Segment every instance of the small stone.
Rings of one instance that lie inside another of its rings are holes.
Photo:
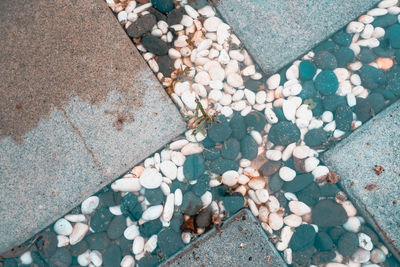
[[[100,201],[98,197],[96,196],[91,196],[83,201],[81,205],[81,210],[83,214],[90,214],[96,209],[99,204]]]
[[[298,216],[302,216],[310,212],[311,212],[311,208],[304,203],[300,201],[290,201],[289,204],[289,208],[291,212]]]
[[[203,26],[208,32],[216,32],[220,23],[222,23],[222,21],[217,17],[212,17],[208,18],[204,21]]]
[[[329,235],[325,232],[319,232],[316,237],[315,244],[316,248],[322,251],[328,251],[334,248],[335,245]]]
[[[371,262],[374,263],[382,263],[386,260],[386,256],[382,250],[378,248],[377,248],[371,251]]]
[[[308,131],[304,137],[304,142],[305,142],[307,146],[313,147],[320,146],[327,142],[328,138],[328,134],[322,129],[324,128],[319,128],[315,129],[312,129]]]
[[[172,10],[174,9],[174,4],[172,0],[151,0],[152,3],[155,8],[159,11],[165,14],[166,14]]]
[[[226,172],[222,175],[222,183],[228,186],[233,186],[237,184],[239,176],[239,174],[238,172],[233,170],[230,170]]]
[[[122,236],[126,227],[126,218],[123,216],[116,216],[111,222],[107,230],[107,235],[111,240],[115,240]]]
[[[139,179],[135,178],[122,178],[117,180],[111,184],[111,188],[115,191],[130,192],[136,192],[140,190],[141,189],[141,185]],[[113,206],[115,205],[111,205],[109,206]]]
[[[243,86],[243,80],[241,76],[239,74],[235,73],[232,73],[227,76],[227,83],[231,86],[237,88],[239,88]]]
[[[338,88],[338,80],[336,76],[333,71],[326,70],[322,70],[317,76],[315,80],[315,86],[320,93],[324,95],[328,95],[335,94]]]
[[[396,49],[400,49],[400,25],[398,24],[394,24],[396,25],[393,25],[388,28],[387,29],[385,35],[385,39],[388,40],[392,48]]]
[[[176,232],[171,229],[167,228],[164,228],[158,235],[157,244],[161,251],[163,253],[168,257],[172,255],[178,251],[179,249],[183,248],[185,244],[183,242],[181,236],[181,234]]]
[[[235,114],[231,119],[229,123],[230,127],[232,131],[232,137],[236,138],[237,140],[241,140],[247,133],[247,129],[245,121],[243,117],[239,114]]]
[[[269,195],[268,190],[264,189],[257,189],[255,192],[256,195],[258,199],[261,203],[264,203],[268,201],[269,197]]]
[[[204,172],[205,168],[203,156],[200,154],[194,154],[188,156],[183,166],[183,170],[185,178],[189,180],[194,180],[196,179]]]
[[[181,208],[182,212],[186,215],[192,216],[198,213],[202,207],[202,204],[201,199],[192,192],[188,192],[184,194],[182,203]]]
[[[271,229],[275,231],[280,230],[283,226],[284,223],[283,220],[282,216],[274,212],[270,214],[268,220],[268,224],[271,228]]]
[[[97,266],[97,267],[102,265],[102,255],[99,251],[95,250],[90,252],[90,259],[92,263],[96,266]]]
[[[151,31],[153,27],[156,23],[156,18],[151,14],[146,14],[146,15],[139,17],[136,21],[132,22],[130,26],[127,29],[127,34],[132,38],[136,38],[141,36],[146,33]]]
[[[73,230],[70,236],[69,235],[71,245],[74,245],[80,242],[84,237],[88,231],[89,230],[89,226],[86,224],[80,223],[76,223],[73,228]]]
[[[110,245],[105,251],[103,255],[103,266],[120,266],[121,259],[122,257],[121,253],[121,249],[116,245]]]
[[[317,205],[313,207],[312,214],[312,221],[316,224],[321,227],[329,227],[336,226],[344,224],[347,220],[347,215],[345,211],[342,206],[331,200],[321,200]]]
[[[240,144],[238,140],[234,138],[229,138],[229,139],[225,141],[221,149],[221,155],[226,159],[235,160],[237,157],[240,151]]]
[[[359,75],[361,79],[362,83],[363,86],[369,89],[374,89],[386,84],[386,78],[383,72],[380,70],[372,66],[368,65],[363,65],[359,71]]]
[[[49,266],[59,266],[66,267],[71,265],[72,261],[72,256],[69,250],[65,247],[60,247],[62,248],[58,248],[54,255],[48,259],[48,262]]]
[[[258,176],[260,177],[255,177],[253,178],[248,182],[248,186],[253,189],[255,190],[262,189],[265,187],[266,181],[264,177]]]
[[[167,160],[162,162],[161,161],[160,168],[161,172],[168,178],[172,180],[173,180],[176,178],[177,174],[177,166],[171,161]]]
[[[285,224],[288,226],[292,227],[296,227],[300,226],[302,222],[302,218],[301,217],[294,214],[291,214],[283,218]]]
[[[195,221],[197,227],[204,228],[208,227],[211,224],[212,220],[212,215],[210,209],[204,209],[196,216]]]
[[[144,188],[151,189],[157,188],[161,185],[162,181],[162,176],[157,169],[151,168],[146,168],[140,177],[140,183]]]
[[[124,237],[128,240],[133,240],[138,236],[140,235],[139,227],[136,225],[132,225],[128,227],[124,230]]]
[[[320,193],[319,186],[314,182],[302,190],[298,192],[297,193],[298,200],[308,205],[309,206],[313,206],[319,201]]]
[[[354,232],[356,233],[360,230],[361,224],[360,220],[356,217],[349,217],[347,221],[343,224],[343,228],[348,231],[350,232]]]
[[[268,160],[260,169],[260,170],[264,176],[270,176],[274,174],[281,168],[282,163],[283,162],[279,161]]]
[[[283,181],[288,182],[293,180],[296,176],[296,172],[292,169],[288,167],[284,166],[279,170],[279,176]]]
[[[370,237],[364,233],[358,233],[359,242],[359,246],[364,249],[370,251],[372,250],[374,246],[372,242]]]
[[[223,199],[222,199],[225,210],[229,217],[230,216],[234,214],[244,206],[244,200],[243,196],[239,193],[233,193],[232,195],[223,197]]]
[[[352,255],[351,259],[356,263],[365,263],[369,261],[370,259],[370,251],[367,250],[362,248],[360,248]]]
[[[300,138],[300,131],[298,127],[294,124],[290,122],[286,121],[281,121],[276,124],[272,125],[272,126],[269,132],[268,137],[269,140],[276,145],[280,145],[285,146],[289,145],[289,144],[297,142]]]
[[[175,25],[180,23],[182,19],[184,13],[184,9],[183,8],[179,8],[179,9],[176,8],[174,9],[168,13],[166,22],[167,22],[168,25]]]
[[[128,193],[128,194],[124,196],[122,201],[121,204],[121,210],[124,216],[129,217],[132,221],[136,221],[140,219],[141,217],[143,212],[140,204],[138,201],[137,196],[131,193]]]
[[[244,118],[247,127],[251,127],[255,130],[259,132],[263,132],[265,126],[267,122],[266,121],[264,114],[263,114],[260,112],[254,111],[250,113]]]
[[[336,108],[335,116],[336,128],[343,131],[351,131],[352,127],[353,116],[351,115],[353,114],[350,108],[346,105],[341,105]]]
[[[267,85],[268,89],[273,90],[277,88],[279,86],[281,78],[279,74],[275,74],[271,76],[267,79]]]
[[[221,115],[216,118],[219,123],[212,123],[209,127],[207,134],[213,141],[218,142],[222,142],[226,140],[231,136],[232,130],[229,126],[228,122],[226,120],[225,116]]]
[[[291,181],[285,182],[282,189],[287,192],[290,192],[295,193],[305,188],[314,181],[314,176],[311,174],[301,174],[303,175],[298,175]]]
[[[135,266],[135,262],[134,258],[130,255],[125,255],[121,262],[121,267],[133,267]]]
[[[306,60],[304,61],[302,61],[299,66],[299,73],[300,79],[305,80],[311,80],[314,76],[316,73],[317,69],[314,63],[310,61]]]
[[[55,232],[59,235],[63,235],[67,236],[71,234],[73,229],[71,224],[70,223],[70,222],[65,219],[61,218],[62,219],[57,220],[53,228]]]
[[[210,171],[216,174],[222,175],[225,172],[229,170],[235,170],[237,171],[239,167],[239,165],[236,161],[225,159],[221,158],[219,158],[211,162],[210,167]]]
[[[156,205],[148,208],[144,211],[142,215],[142,219],[149,221],[154,220],[160,217],[162,213],[163,207],[163,205]]]
[[[151,220],[153,221],[149,221],[141,225],[140,226],[140,235],[146,238],[148,238],[155,234],[159,233],[159,232],[163,227],[162,222],[159,220]]]
[[[289,244],[290,248],[294,251],[298,251],[306,249],[310,247],[314,244],[316,233],[314,229],[311,225],[306,224],[300,225],[302,226],[297,227],[291,239]]]
[[[337,66],[337,62],[335,56],[331,53],[327,51],[321,51],[316,53],[313,59],[316,66],[321,69],[326,70],[334,70]]]
[[[250,135],[246,135],[240,142],[240,150],[244,159],[252,160],[257,157],[258,151],[258,146],[255,140]]]
[[[159,38],[150,34],[143,36],[142,40],[142,44],[146,49],[146,50],[154,54],[160,56],[169,54],[168,53],[168,47],[166,43]]]

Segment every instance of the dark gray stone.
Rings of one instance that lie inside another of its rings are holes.
[[[101,0],[85,1],[35,1],[0,1],[0,44],[1,48],[0,123],[0,181],[0,253],[21,243],[63,215],[166,143],[185,129],[185,125],[179,113],[105,2]]]
[[[327,0],[310,2],[301,0],[214,0],[218,10],[224,18],[241,40],[265,73],[272,74],[308,51],[318,43],[325,39],[370,8],[380,0]]]
[[[355,205],[368,222],[372,225],[394,254],[400,260],[400,233],[398,230],[400,219],[399,197],[400,187],[399,177],[400,173],[400,102],[398,101],[380,113],[354,132],[347,138],[323,154],[322,160],[340,175],[341,179],[340,183],[344,190],[353,201]],[[384,171],[378,175],[373,169],[375,165],[384,167]],[[357,150],[357,156],[353,153]]]
[[[185,248],[182,252],[178,253],[160,266],[169,266],[270,266],[279,267],[287,266],[279,254],[275,249],[273,244],[268,241],[268,237],[262,228],[258,220],[247,210],[243,210],[224,223],[220,231],[214,229],[202,236],[194,243]]]

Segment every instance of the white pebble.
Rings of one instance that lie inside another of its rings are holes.
[[[222,183],[228,186],[233,186],[237,184],[239,176],[238,172],[233,170],[229,170],[222,174]]]
[[[275,161],[279,161],[282,157],[282,152],[278,150],[267,150],[266,153],[267,160],[268,159]]]
[[[144,247],[144,238],[141,236],[137,236],[134,240],[132,247],[132,251],[134,255],[141,253],[143,251]]]
[[[96,196],[91,196],[82,202],[81,206],[81,210],[83,214],[91,214],[96,209],[99,204],[99,198]]]
[[[312,172],[313,175],[316,179],[322,177],[326,176],[329,172],[329,171],[328,167],[320,165],[321,166],[317,166]]]
[[[232,73],[227,76],[227,83],[231,86],[237,88],[242,87],[243,85],[243,80],[241,76],[239,74],[235,73]]]
[[[69,221],[72,222],[86,222],[86,218],[85,215],[81,214],[69,214],[64,217],[64,218]]]
[[[318,165],[320,161],[315,157],[311,157],[307,158],[304,162],[304,168],[306,172],[312,172]]]
[[[150,253],[154,251],[157,246],[157,242],[158,238],[157,235],[152,235],[147,241],[144,246],[144,250],[145,252],[149,252]]]
[[[54,225],[54,231],[59,235],[64,235],[66,236],[71,234],[73,229],[71,223],[65,219],[64,218],[60,218],[62,219],[57,220],[55,224]]]
[[[345,210],[348,216],[351,217],[355,216],[357,213],[357,211],[353,204],[349,201],[344,201],[342,204],[342,206]]]
[[[191,155],[193,154],[197,154],[203,152],[203,147],[198,143],[189,143],[182,148],[181,153],[185,156]]]
[[[175,199],[175,195],[172,193],[168,195],[166,199],[162,213],[162,219],[167,222],[168,222],[172,219],[174,210]]]
[[[160,217],[162,213],[163,209],[163,206],[161,205],[154,205],[156,206],[152,206],[145,210],[142,215],[142,219],[148,221],[154,220]]]
[[[115,191],[128,192],[136,192],[140,190],[141,189],[141,185],[139,179],[135,178],[122,178],[117,180],[111,184],[111,188]]]
[[[346,223],[344,225],[343,223],[343,228],[348,231],[356,233],[360,230],[361,224],[360,220],[356,217],[349,217]]]
[[[201,197],[202,205],[203,203],[203,208],[205,208],[209,206],[211,204],[212,200],[212,193],[208,191],[206,191]]]
[[[95,250],[94,250],[90,252],[90,259],[93,264],[98,267],[102,265],[103,260],[102,259],[102,255],[99,251]]]
[[[291,214],[283,218],[285,224],[291,227],[296,227],[300,226],[302,222],[302,218],[301,217],[294,214]]]
[[[136,225],[132,225],[128,227],[127,227],[124,232],[124,237],[128,240],[133,240],[138,236],[140,235],[139,227]]]
[[[351,259],[356,263],[365,263],[369,261],[370,259],[370,251],[366,250],[362,248],[360,248],[352,255]]]
[[[282,230],[280,236],[280,240],[276,243],[276,247],[278,251],[282,251],[286,249],[287,248],[292,237],[294,233],[292,229],[288,226],[284,226]]]
[[[175,206],[180,206],[182,203],[183,197],[181,189],[180,190],[179,188],[175,190],[174,194],[175,198],[174,196],[174,202]]]
[[[280,83],[280,79],[281,79],[279,74],[275,74],[273,75],[267,79],[267,85],[268,89],[273,90],[277,88],[278,88],[278,87]]]
[[[219,24],[222,22],[218,17],[211,17],[207,19],[206,19],[203,24],[204,28],[209,32],[216,32]]]
[[[69,244],[69,238],[67,236],[61,235],[57,235],[57,240],[58,242],[57,247],[61,247],[68,246]]]
[[[368,15],[373,16],[379,16],[386,15],[388,13],[387,9],[383,8],[376,8],[369,10],[367,13]]]
[[[274,212],[270,214],[268,220],[268,224],[272,230],[277,231],[283,227],[284,221],[283,223],[283,218],[279,215],[276,213]]]
[[[296,176],[296,172],[292,169],[286,166],[284,166],[280,168],[279,173],[280,178],[284,181],[288,182],[293,180]]]
[[[268,201],[269,197],[269,195],[268,190],[264,189],[259,189],[255,191],[255,194],[258,200],[262,203],[264,203]]]
[[[307,205],[304,203],[300,201],[290,201],[289,204],[289,208],[291,212],[298,216],[302,216],[310,212],[311,212],[311,208]]]
[[[21,263],[24,265],[30,265],[33,261],[31,254],[31,252],[29,251],[25,252],[20,256]]]
[[[285,161],[286,161],[291,157],[296,146],[296,143],[291,143],[293,144],[290,144],[283,150],[282,155],[282,160]]]
[[[84,237],[88,231],[89,230],[89,226],[87,224],[79,223],[79,222],[74,225],[73,230],[69,237],[71,246],[72,245],[74,245],[80,242]]]
[[[330,111],[324,111],[321,117],[322,121],[326,123],[328,123],[332,121],[333,119],[333,113]]]
[[[194,19],[197,19],[199,15],[199,14],[194,8],[189,5],[185,5],[184,7],[187,14]]]
[[[88,250],[83,253],[79,255],[78,254],[77,260],[79,265],[81,266],[85,266],[89,265],[91,261],[90,258],[90,250]]]
[[[126,257],[125,255],[121,261],[121,267],[133,267],[135,266],[135,262],[134,258],[130,255],[126,255]]]
[[[144,188],[149,189],[153,189],[157,188],[161,185],[162,181],[162,177],[161,173],[157,170],[153,168],[146,168],[142,173],[140,177],[140,183]]]
[[[372,242],[370,237],[367,234],[363,233],[358,233],[359,242],[359,246],[362,248],[366,249],[366,250],[370,251],[372,250],[374,246]]]

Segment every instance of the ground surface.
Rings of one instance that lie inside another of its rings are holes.
[[[217,2],[217,9],[234,31],[241,39],[248,50],[254,57],[256,61],[266,74],[272,74],[299,57],[301,55],[307,52],[317,44],[322,41],[370,8],[380,0],[358,0],[354,1],[342,0],[311,1],[295,0],[273,1],[275,0],[222,0]]]
[[[400,202],[400,101],[397,102],[372,119],[365,125],[339,144],[325,153],[323,157],[324,163],[335,169],[342,178],[341,185],[352,199],[357,207],[369,222],[386,242],[392,250],[395,255],[400,259],[400,235],[399,231],[400,223],[400,210],[399,206]],[[379,166],[384,168],[380,173]]]
[[[0,76],[2,76],[0,106],[1,129],[0,158],[0,215],[2,219],[0,225],[0,252],[19,244],[73,208],[88,196],[94,193],[186,129],[180,115],[105,3],[101,0],[86,2],[54,1],[50,3],[43,1],[20,1],[1,1],[1,3]]]
[[[211,231],[192,244],[177,255],[173,257],[162,265],[163,267],[172,266],[267,266],[282,267],[287,266],[279,255],[273,245],[269,242],[266,234],[260,225],[260,222],[253,216],[249,210],[242,210],[224,223],[220,230],[215,229]]]

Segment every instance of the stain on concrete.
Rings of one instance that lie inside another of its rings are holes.
[[[110,111],[116,118],[114,124],[109,126],[120,130],[126,122],[132,122],[134,118],[129,110],[142,106],[141,100],[144,92],[142,88],[135,88],[134,69],[128,60],[122,60],[128,55],[132,57],[132,61],[138,61],[137,51],[130,42],[119,40],[128,38],[119,24],[120,33],[115,32],[115,25],[109,23],[109,8],[102,8],[106,5],[103,0],[73,2],[60,0],[53,1],[5,0],[0,2],[0,76],[2,80],[0,87],[0,138],[10,136],[19,144],[23,141],[24,135],[35,127],[41,119],[49,119],[52,107],[63,109],[72,97],[76,96],[93,105],[99,105],[107,96],[110,90],[118,90],[126,101],[116,104],[115,110]]]

